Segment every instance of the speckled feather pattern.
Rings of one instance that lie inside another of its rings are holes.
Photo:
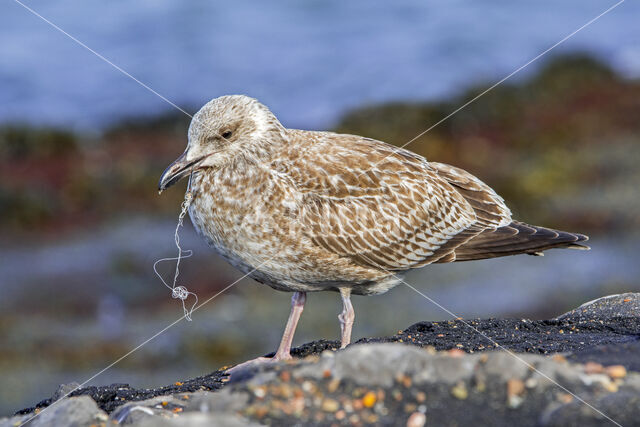
[[[433,162],[413,153],[370,138],[326,132],[285,129],[265,106],[248,97],[226,97],[224,106],[220,98],[206,105],[195,117],[189,132],[191,149],[207,150],[207,134],[224,130],[221,126],[231,126],[237,139],[226,141],[212,138],[216,160],[198,169],[193,176],[194,200],[189,211],[194,226],[213,248],[233,265],[248,274],[256,280],[281,290],[292,291],[336,290],[341,287],[350,287],[355,294],[380,294],[399,282],[394,275],[433,263],[456,261],[456,253],[466,247],[466,259],[472,259],[476,250],[470,243],[480,235],[485,249],[487,236],[512,224],[511,213],[500,196],[480,180],[462,169]],[[577,237],[570,241],[585,240]]]

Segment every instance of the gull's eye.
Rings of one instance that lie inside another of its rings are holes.
[[[227,131],[223,132],[221,136],[225,139],[229,139],[232,135],[232,132],[230,131]]]

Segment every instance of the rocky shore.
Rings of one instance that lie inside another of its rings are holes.
[[[418,323],[390,337],[363,339],[341,351],[335,351],[337,343],[330,341],[311,342],[295,349],[293,361],[244,369],[230,377],[220,370],[205,376],[155,389],[136,389],[126,384],[80,388],[63,397],[77,385],[62,385],[54,396],[19,412],[12,418],[0,419],[0,426],[17,426],[38,414],[29,424],[34,426],[57,425],[207,426],[278,425],[516,425],[640,425],[637,413],[640,401],[640,294],[628,293],[597,299],[551,320],[501,319],[456,320]]]

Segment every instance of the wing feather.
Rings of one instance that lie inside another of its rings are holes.
[[[473,175],[462,169],[449,165],[430,161],[429,166],[433,169],[459,192],[470,204],[476,212],[478,223],[489,228],[495,228],[511,224],[511,213],[501,197],[490,187]]]
[[[286,161],[272,166],[292,179],[302,196],[299,218],[309,239],[315,244],[342,257],[347,257],[360,265],[388,270],[405,270],[434,262],[452,253],[455,248],[481,231],[474,227],[478,221],[474,205],[483,206],[485,198],[478,196],[469,202],[458,188],[470,184],[473,191],[480,193],[478,182],[465,177],[460,169],[443,174],[420,156],[378,141],[356,136],[314,132],[306,132],[302,136],[315,142],[303,154],[290,153]],[[485,215],[488,221],[497,216],[491,210]]]

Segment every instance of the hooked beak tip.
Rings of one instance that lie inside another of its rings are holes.
[[[200,161],[205,157],[201,157],[191,161],[187,161],[185,158],[185,154],[183,154],[166,169],[159,180],[158,187],[159,195],[160,193],[191,173]]]

